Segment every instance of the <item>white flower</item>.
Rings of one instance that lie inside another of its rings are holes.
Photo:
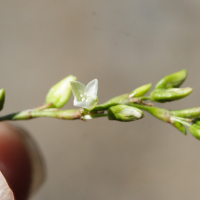
[[[71,81],[70,84],[71,82],[72,91],[74,95],[74,106],[76,106],[80,107],[85,108],[88,110],[90,110],[94,109],[97,104],[98,100],[97,94],[98,86],[98,80],[96,79],[94,79],[85,86],[85,85],[77,81]]]

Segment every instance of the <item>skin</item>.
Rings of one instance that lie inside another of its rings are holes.
[[[1,121],[0,126],[0,170],[4,176],[8,184],[12,190],[14,194],[15,198],[15,200],[27,200],[29,195],[29,193],[31,186],[32,173],[31,160],[27,149],[21,137],[20,138],[19,130],[16,129],[12,126],[7,123]]]
[[[4,177],[2,173],[0,171],[0,199],[3,200],[14,200],[14,196],[12,191],[8,185],[7,182]]]

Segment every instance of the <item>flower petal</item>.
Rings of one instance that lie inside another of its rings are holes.
[[[96,96],[98,89],[98,81],[99,80],[95,79],[93,80],[87,84],[86,88],[85,89],[85,93],[86,93],[90,96],[94,95],[95,94]]]
[[[94,109],[97,104],[98,100],[98,98],[94,99],[93,98],[89,99],[90,100],[86,102],[80,101],[77,100],[75,96],[74,101],[74,106],[85,108],[85,109],[90,110]]]
[[[87,103],[82,101],[78,101],[76,97],[74,97],[74,106],[85,108],[87,107]]]
[[[78,100],[80,100],[81,97],[80,94],[83,94],[85,90],[85,85],[77,81],[72,81],[70,82],[72,90],[72,91],[74,95],[77,99]]]
[[[91,110],[95,108],[97,104],[98,100],[97,95],[96,98],[92,99],[94,98],[89,99],[89,102],[88,100],[87,104],[85,108],[89,110]]]

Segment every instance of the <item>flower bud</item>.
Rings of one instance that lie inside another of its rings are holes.
[[[142,109],[148,112],[154,116],[155,117],[163,121],[168,122],[169,122],[169,118],[170,118],[169,112],[168,110],[156,107],[154,107],[142,106]],[[141,106],[136,104],[133,106],[137,106],[139,109]]]
[[[110,120],[125,121],[125,122],[132,121],[136,121],[134,120],[140,119],[144,117],[144,115],[142,111],[136,108],[130,106],[122,105],[115,105],[117,106],[113,106],[108,109],[108,119]]]
[[[170,111],[170,115],[171,115],[184,118],[188,118],[193,119],[191,118],[196,118],[200,117],[200,107],[196,107],[194,108],[193,108],[181,110]]]
[[[52,106],[50,106],[56,108],[60,108],[62,107],[66,104],[70,97],[71,93],[71,88],[70,81],[75,81],[77,77],[70,75],[59,82],[52,87],[51,88],[48,93],[46,97],[46,103],[52,103]]]
[[[181,123],[177,121],[173,121],[172,123],[171,121],[171,124],[185,135],[187,135],[186,129],[185,128]]]
[[[190,126],[189,129],[190,133],[197,139],[200,140],[200,125],[196,124],[194,124]]]
[[[195,121],[195,124],[200,125],[200,121],[198,120],[199,121]]]
[[[156,102],[165,103],[163,102],[168,102],[176,100],[183,98],[187,96],[191,93],[193,89],[188,87],[186,88],[178,88],[162,89],[156,89],[151,92],[150,97],[151,101]]]
[[[174,73],[164,77],[165,78],[163,78],[156,84],[155,89],[162,88],[168,89],[169,88],[174,88],[178,87],[183,83],[187,76],[187,71],[185,70],[181,70],[181,71]]]
[[[140,97],[147,93],[151,87],[152,84],[150,83],[148,84],[147,84],[137,88],[130,93],[129,96],[130,97]]]
[[[5,90],[4,89],[0,89],[0,110],[2,110],[4,105],[5,99]]]

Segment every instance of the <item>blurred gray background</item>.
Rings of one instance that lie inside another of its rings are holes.
[[[38,106],[42,104],[50,87],[61,79],[70,74],[76,75],[79,81],[86,84],[95,78],[99,79],[99,104],[115,96],[129,92],[139,86],[152,82],[154,86],[163,76],[186,68],[189,75],[187,81],[182,85],[194,88],[192,95],[180,101],[167,104],[158,105],[169,109],[179,109],[200,106],[200,69],[200,1],[194,0],[161,1],[137,0],[81,1],[65,0],[5,1],[1,0],[0,6],[0,86],[6,89],[6,104],[1,115]],[[31,200],[64,199],[83,200],[144,200],[199,199],[200,171],[200,143],[188,133],[188,136],[184,136],[174,128],[146,114],[145,118],[136,122],[124,123],[109,121],[105,118],[92,120],[86,123],[81,121],[67,121],[43,118],[26,121],[14,122],[28,129],[39,145],[46,162],[48,178],[42,188],[33,196]],[[73,97],[64,108],[68,109],[73,108]]]

